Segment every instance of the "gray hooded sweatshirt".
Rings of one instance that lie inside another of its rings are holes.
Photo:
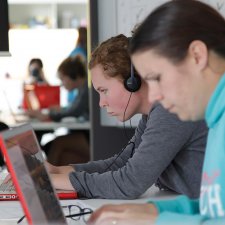
[[[79,197],[92,198],[125,199],[133,199],[137,198],[142,194],[150,187],[154,184],[160,188],[169,190],[195,198],[199,196],[202,167],[208,130],[204,121],[196,122],[183,122],[178,119],[176,115],[167,112],[161,105],[157,104],[151,108],[149,115],[143,115],[136,130],[134,136],[121,153],[110,158],[103,160],[93,161],[83,164],[77,164],[73,165],[76,171],[69,174],[70,180]]]

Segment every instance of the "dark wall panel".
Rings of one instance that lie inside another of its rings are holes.
[[[8,4],[7,0],[0,0],[0,51],[3,52],[8,52],[9,50],[8,33],[9,28],[8,13]]]

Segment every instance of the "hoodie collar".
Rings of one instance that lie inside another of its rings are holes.
[[[225,110],[225,75],[224,73],[210,98],[209,102],[206,109],[205,117],[208,127],[211,128],[219,121]]]

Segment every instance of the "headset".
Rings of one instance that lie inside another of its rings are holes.
[[[139,90],[141,86],[141,79],[140,77],[135,75],[134,73],[134,69],[132,63],[131,65],[131,73],[129,77],[124,80],[124,86],[127,91],[131,92],[135,92]]]
[[[141,78],[139,76],[135,75],[133,64],[131,62],[130,71],[130,76],[124,80],[124,86],[126,90],[132,93],[138,91],[140,89],[141,85]],[[131,37],[128,37],[129,42],[131,41]]]

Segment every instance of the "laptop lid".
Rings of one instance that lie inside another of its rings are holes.
[[[44,160],[32,128],[30,124],[26,124],[0,133],[0,147],[5,158],[8,169],[10,173],[25,214],[29,223],[34,225],[39,224],[60,224],[65,225],[67,224],[57,197],[49,176],[44,164]]]
[[[2,171],[0,171],[0,201],[17,200],[19,200],[17,193],[14,187],[10,186],[11,185],[1,184],[4,183],[4,180],[7,174],[5,170]],[[57,189],[56,192],[59,199],[76,199],[77,197],[77,192],[74,190],[68,191],[70,190],[61,190]],[[32,132],[32,135],[30,136],[30,140],[31,142],[31,139],[34,144],[35,142],[38,147],[38,150],[41,152],[39,145],[39,144],[37,141],[37,139],[34,132],[33,133],[33,129],[29,124],[28,126],[30,130],[31,128]],[[1,148],[1,144],[0,146]]]
[[[25,85],[24,88],[24,96],[23,105],[24,109],[30,109],[34,110],[43,109],[47,109],[52,106],[60,106],[60,86],[53,86],[41,84],[39,85]]]
[[[12,104],[8,95],[5,90],[2,90],[2,92],[4,96],[9,112],[9,118],[10,116],[9,120],[12,120],[13,123],[22,123],[22,122],[24,123],[28,121],[30,119],[29,116],[28,116],[24,114],[19,113],[15,113],[13,109]]]

